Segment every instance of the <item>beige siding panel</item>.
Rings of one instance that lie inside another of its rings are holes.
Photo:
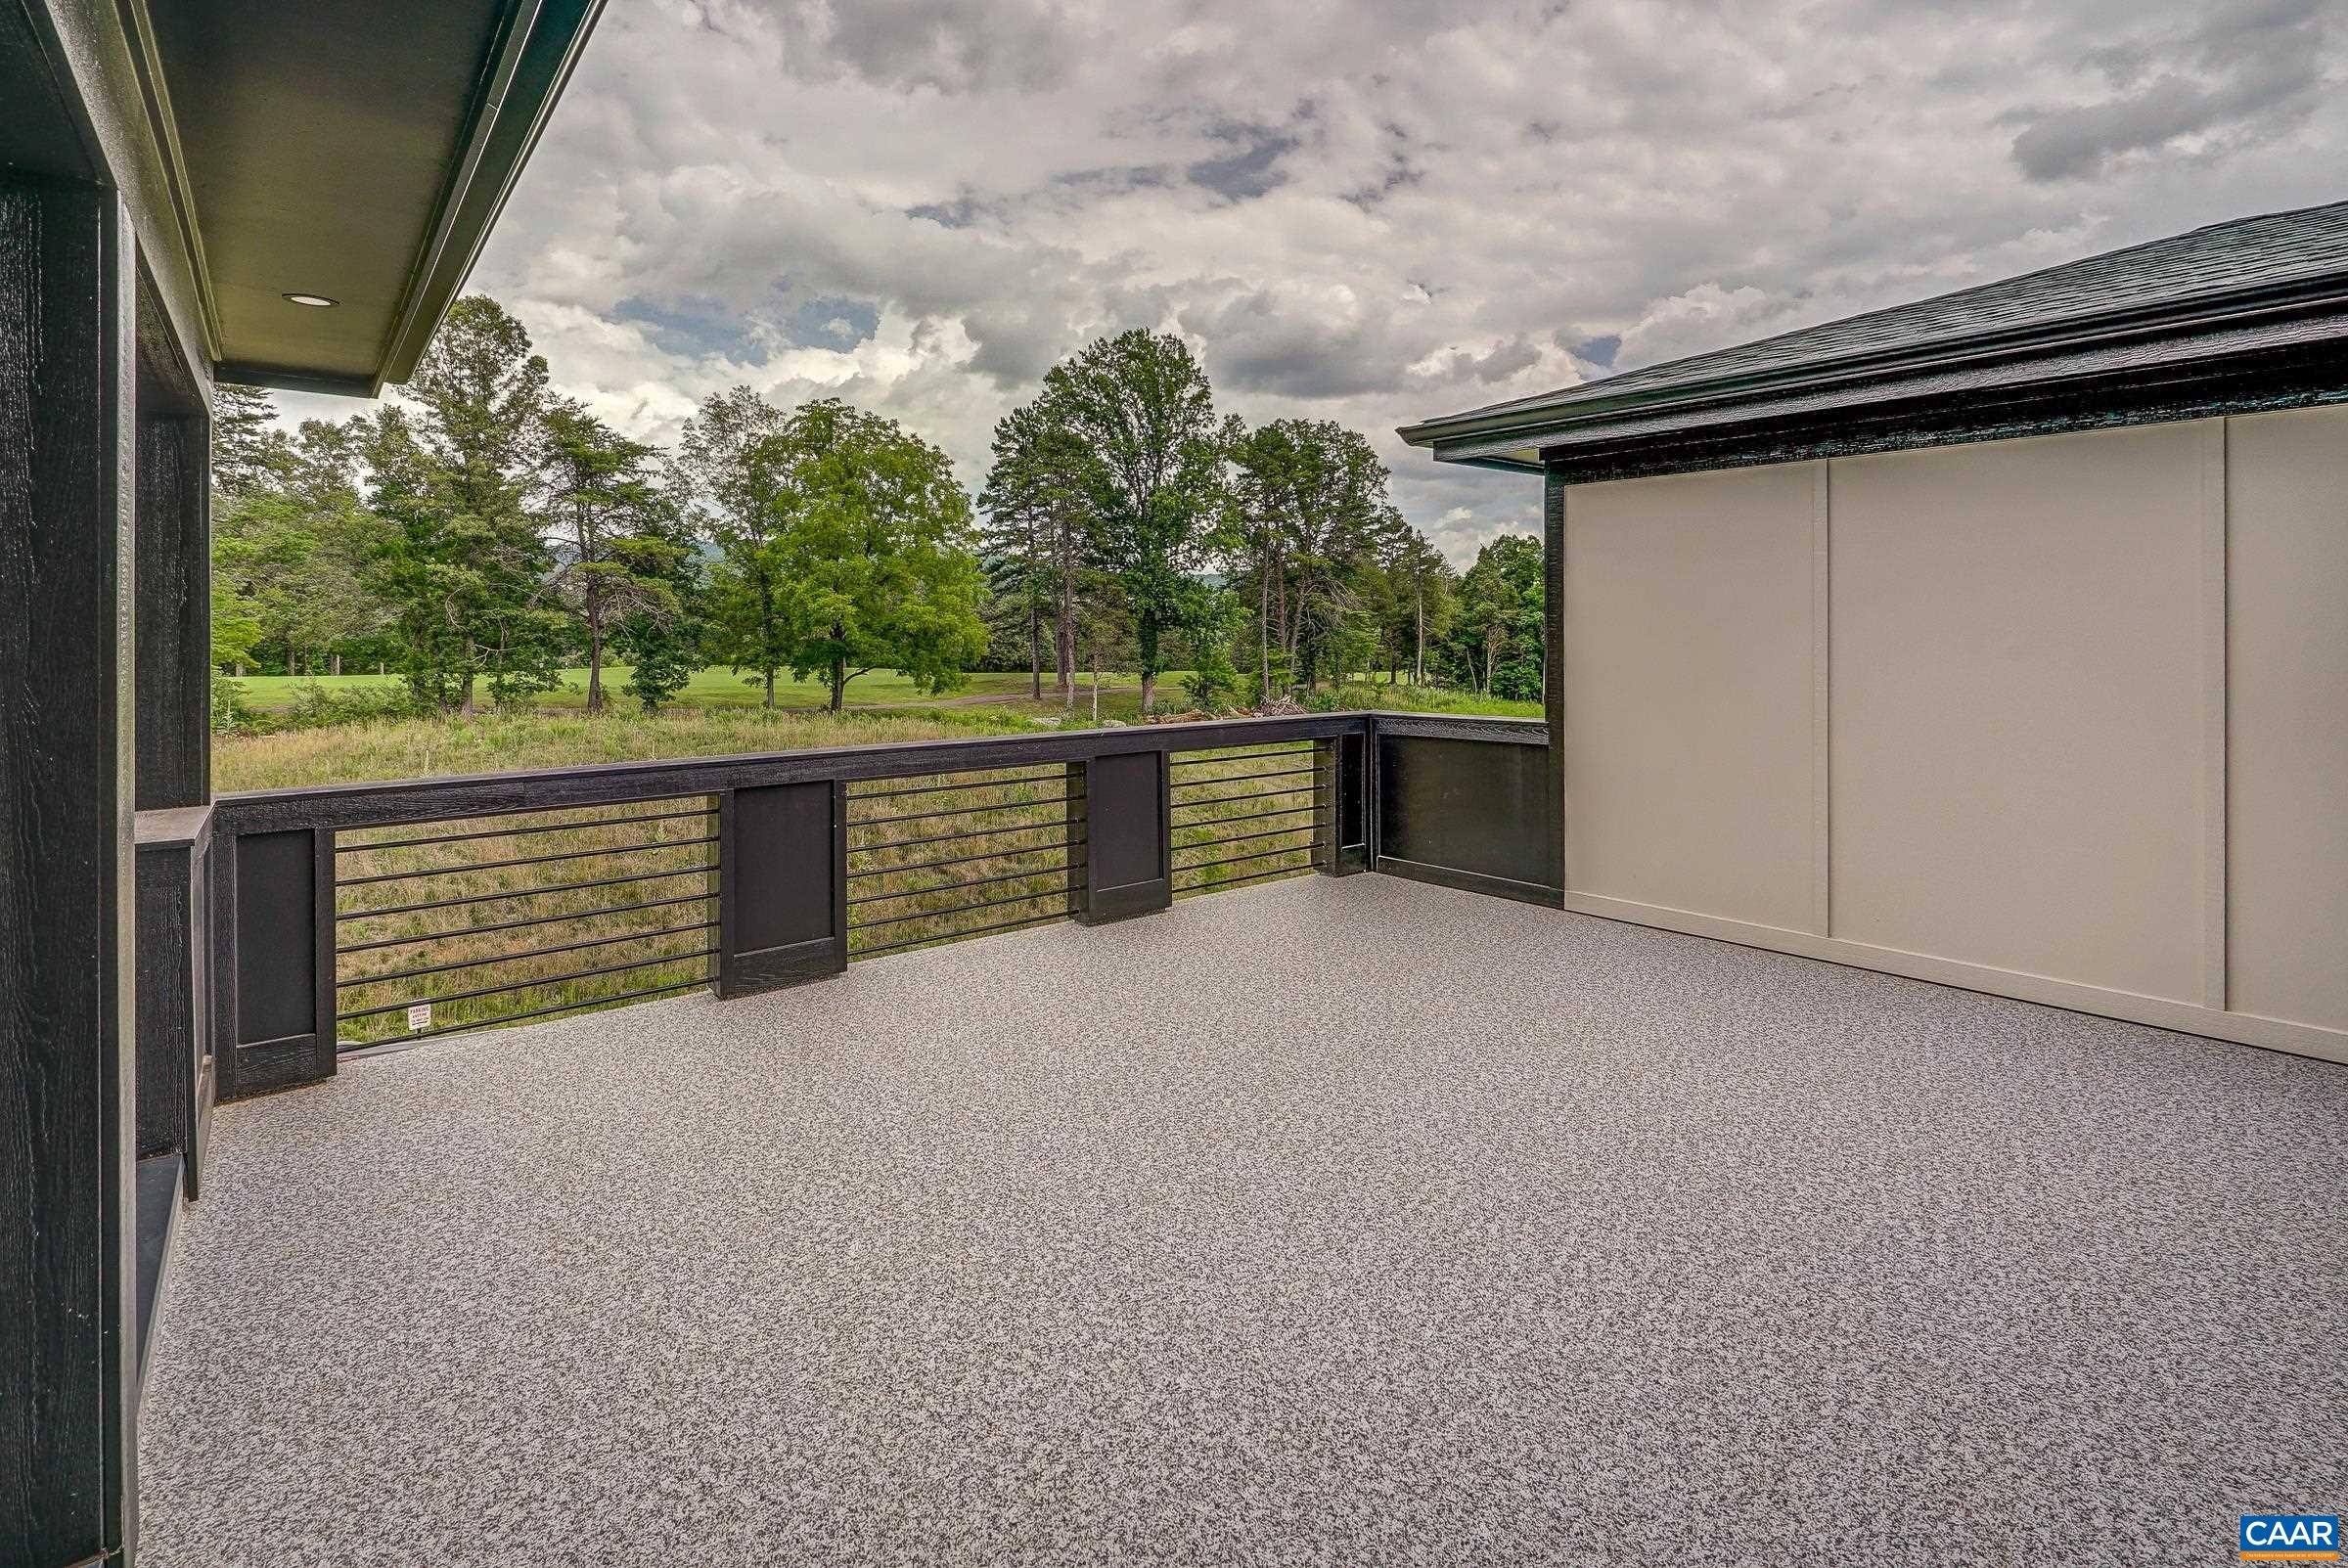
[[[2204,469],[2223,455],[2208,425],[2178,425],[1836,461],[1832,469],[1830,705],[1834,935],[1856,942],[2162,998],[2199,1002],[2203,987],[2204,728],[2217,694],[2205,691],[2201,628]]]
[[[1566,492],[1565,650],[1567,880],[1577,891],[1800,930],[1814,927],[1814,512],[1824,474],[1815,463],[1594,484]]]
[[[2348,408],[2269,414],[2231,422],[2229,489],[2229,641],[2230,1005],[2234,1010],[2348,1030]]]

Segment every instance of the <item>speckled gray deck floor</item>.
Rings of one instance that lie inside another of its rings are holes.
[[[2348,1068],[1365,875],[1230,891],[1123,926],[1047,928],[858,965],[846,978],[751,1002],[673,1001],[352,1063],[332,1086],[223,1108],[204,1197],[184,1232],[146,1408],[143,1456],[148,1568],[399,1564],[2222,1562],[2242,1510],[2348,1511]]]

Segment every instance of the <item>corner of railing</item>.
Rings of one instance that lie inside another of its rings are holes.
[[[1350,875],[1370,870],[1372,858],[1369,815],[1374,758],[1375,715],[1364,714],[1338,734],[1315,740],[1315,841],[1324,846],[1319,853],[1318,869],[1326,874]]]

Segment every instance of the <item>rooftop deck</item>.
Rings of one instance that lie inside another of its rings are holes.
[[[143,1561],[153,1568],[447,1563],[1287,1562],[2149,1559],[2229,1551],[2240,1511],[2333,1509],[2348,1493],[2348,1074],[2336,1066],[1378,876],[1274,882],[1097,929],[1061,925],[857,964],[844,978],[740,1002],[669,1001],[347,1062],[331,1085],[221,1107],[204,1197],[187,1215],[142,1419]]]

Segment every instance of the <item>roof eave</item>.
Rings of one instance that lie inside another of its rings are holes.
[[[463,152],[453,167],[376,372],[360,395],[373,396],[409,379],[478,256],[573,69],[606,0],[550,0],[538,5],[517,0],[509,6],[507,28],[470,112]],[[255,384],[285,385],[280,380]]]
[[[2337,309],[2348,304],[2348,273],[2219,292],[2159,306],[2126,308],[1905,349],[1790,366],[1767,373],[1644,389],[1613,398],[1594,397],[1437,419],[1399,428],[1401,438],[1446,462],[1446,446],[1486,448],[1499,439],[1535,448],[1567,431],[1599,429],[1631,414],[1648,415],[1678,407],[1728,407],[1809,391],[1881,383],[1888,387],[1920,375],[1992,363],[2049,358],[2098,343],[2162,337],[2182,339],[2257,321]]]

